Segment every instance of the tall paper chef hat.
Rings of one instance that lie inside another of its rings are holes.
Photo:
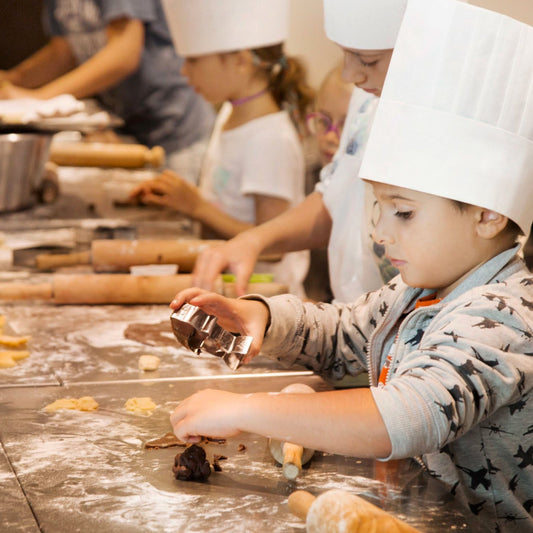
[[[194,56],[262,47],[281,43],[287,38],[289,25],[289,0],[162,0],[167,20],[174,43],[179,54],[185,56]]]
[[[533,219],[533,27],[491,11],[453,0],[410,0],[397,41],[360,170],[361,177],[460,201],[493,210],[510,218],[527,234]]]
[[[324,0],[324,10],[325,28],[328,38],[345,48],[373,50],[389,49],[394,48],[397,36],[408,0]]]

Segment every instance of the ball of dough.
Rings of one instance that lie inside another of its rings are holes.
[[[150,414],[156,408],[156,404],[148,397],[135,397],[127,400],[124,406],[129,411],[140,414]]]
[[[140,370],[145,371],[154,371],[158,369],[160,365],[160,358],[154,355],[147,354],[139,356],[138,366]]]

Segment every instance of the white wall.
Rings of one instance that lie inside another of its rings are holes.
[[[316,88],[320,85],[323,77],[342,57],[339,47],[330,41],[325,35],[323,19],[323,0],[291,0],[291,21],[290,34],[286,44],[286,54],[298,56],[303,59],[308,71],[308,77],[310,84]]]
[[[522,21],[533,26],[533,2],[530,0],[470,0],[469,3],[490,9],[505,14]]]

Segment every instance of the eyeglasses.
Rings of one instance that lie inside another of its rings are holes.
[[[314,135],[326,135],[332,131],[340,138],[344,124],[344,120],[334,124],[330,117],[320,112],[311,112],[306,117],[306,122],[309,129]]]

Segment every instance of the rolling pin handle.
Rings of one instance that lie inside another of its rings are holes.
[[[313,503],[316,499],[312,494],[306,491],[302,490],[298,490],[291,493],[288,498],[288,506],[290,511],[296,516],[305,521],[310,508]]]
[[[302,468],[302,461],[303,447],[299,445],[288,442],[283,443],[283,473],[285,478],[292,481],[296,479],[300,473]]]
[[[146,164],[154,168],[158,168],[162,167],[165,161],[166,154],[164,149],[160,146],[155,146],[145,153],[145,158]]]

